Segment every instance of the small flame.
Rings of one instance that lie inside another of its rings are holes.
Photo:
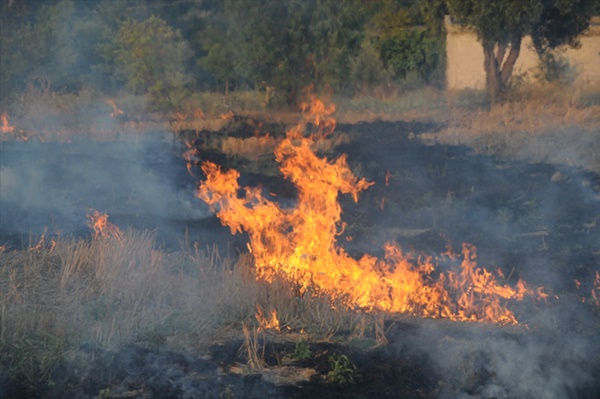
[[[186,149],[182,155],[186,162],[186,167],[189,174],[193,177],[195,177],[192,169],[197,163],[196,156],[197,158],[198,151],[193,142],[188,140],[184,140],[184,145],[185,143]]]
[[[6,112],[5,112],[0,115],[0,119],[2,123],[0,127],[0,131],[1,133],[10,134],[14,133],[15,129],[14,126],[9,125],[8,116]]]
[[[9,123],[9,118],[7,113],[3,112],[0,116],[0,123],[1,121],[0,130],[0,140],[20,139],[23,141],[28,141],[29,138],[25,135],[24,131],[20,129],[17,129]]]
[[[337,110],[334,104],[327,105],[312,93],[313,87],[312,85],[305,90],[305,94],[308,98],[308,101],[302,102],[301,105],[301,109],[303,113],[313,119],[314,123],[319,129],[319,133],[322,137],[326,137],[334,131],[336,127],[336,120],[331,115]]]
[[[123,236],[121,230],[117,226],[112,223],[108,221],[108,214],[104,213],[91,209],[87,216],[88,217],[88,221],[87,225],[94,231],[94,237],[102,237],[106,238],[113,237],[122,242]]]
[[[220,115],[221,119],[225,120],[229,120],[233,119],[235,115],[232,111],[228,111],[227,113],[224,113]]]
[[[280,326],[279,321],[277,317],[277,313],[275,309],[271,309],[268,315],[265,315],[265,313],[260,305],[256,305],[257,311],[255,316],[259,324],[258,332],[259,331],[271,330],[280,331]]]
[[[194,118],[199,119],[206,119],[206,115],[205,114],[201,108],[197,108],[194,112],[193,114]]]
[[[119,109],[114,100],[110,99],[108,99],[107,98],[106,103],[111,106],[112,110],[111,114],[109,115],[113,118],[124,115],[124,112],[120,109]]]

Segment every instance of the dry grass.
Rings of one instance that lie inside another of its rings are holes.
[[[181,251],[169,253],[156,248],[152,233],[127,230],[121,238],[61,239],[51,242],[40,240],[39,244],[23,250],[0,250],[0,361],[14,375],[30,379],[26,384],[35,385],[47,378],[68,352],[83,345],[94,348],[114,348],[133,343],[144,346],[197,352],[224,340],[244,338],[255,345],[247,348],[250,354],[258,352],[256,307],[276,310],[283,334],[288,334],[290,339],[328,339],[339,331],[350,331],[360,316],[316,293],[299,295],[294,287],[285,281],[276,281],[269,284],[256,281],[250,255],[242,255],[238,260],[222,259],[216,249],[201,250],[199,245],[184,245]]]
[[[598,134],[600,130],[600,103],[599,99],[600,87],[592,85],[586,88],[573,89],[556,84],[543,85],[515,87],[509,96],[508,101],[488,107],[483,103],[481,93],[469,92],[447,93],[447,108],[440,112],[431,113],[430,117],[446,127],[438,131],[418,136],[427,143],[436,144],[466,145],[479,152],[493,155],[508,159],[518,159],[533,162],[545,162],[580,167],[600,173],[600,140]]]
[[[242,255],[238,260],[222,259],[216,250],[200,250],[198,245],[190,245],[176,253],[167,253],[155,248],[152,234],[127,230],[122,238],[62,239],[17,251],[0,250],[0,362],[23,384],[33,387],[45,382],[67,354],[80,347],[111,349],[132,343],[154,348],[201,352],[208,346],[226,342],[232,339],[245,339],[244,356],[252,369],[260,369],[262,360],[260,342],[268,333],[270,338],[291,341],[316,341],[329,340],[337,334],[359,338],[373,346],[383,341],[382,326],[375,316],[353,312],[316,292],[298,294],[298,289],[286,281],[278,280],[271,283],[256,282],[250,255]],[[262,339],[258,338],[259,326],[256,316],[256,307],[275,310],[280,324],[280,332],[262,331]]]

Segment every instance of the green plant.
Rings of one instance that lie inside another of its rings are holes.
[[[110,388],[104,388],[99,391],[98,396],[99,399],[110,399],[111,397]]]
[[[311,357],[312,353],[308,345],[305,341],[300,341],[296,343],[294,351],[292,355],[294,358],[299,360],[306,359],[310,357]]]
[[[49,333],[42,333],[34,331],[29,331],[22,336],[0,342],[0,360],[2,364],[8,365],[8,372],[10,380],[17,386],[20,391],[32,395],[44,386],[52,387],[54,384],[52,377],[55,370],[59,367],[63,360],[63,356],[66,350],[66,344],[65,340]]]
[[[235,397],[235,395],[231,388],[231,386],[227,386],[219,395],[219,399],[234,399]]]
[[[345,355],[339,355],[336,354],[329,356],[328,360],[331,366],[331,370],[327,375],[327,380],[330,382],[339,384],[354,383],[356,375],[356,367],[349,358]]]

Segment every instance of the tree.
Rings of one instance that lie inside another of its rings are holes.
[[[317,0],[312,1],[300,0],[274,1],[268,0],[243,1],[224,0],[221,7],[222,16],[216,19],[215,29],[220,30],[227,39],[225,43],[209,31],[204,37],[206,55],[202,65],[214,72],[216,67],[233,68],[237,80],[255,87],[267,86],[275,89],[276,97],[294,105],[302,89],[313,83],[317,91],[329,87],[339,90],[349,84],[348,79],[351,70],[349,59],[360,51],[363,17],[357,10],[361,5],[359,1]],[[222,70],[217,77],[222,80],[231,80],[231,75]],[[227,23],[221,23],[222,17]]]
[[[508,84],[520,52],[522,40],[525,35],[531,35],[538,52],[542,54],[549,49],[565,44],[576,45],[578,36],[589,26],[589,20],[599,9],[597,0],[447,0],[449,10],[459,24],[474,28],[483,46],[487,96],[490,101],[496,101],[504,92]]]
[[[187,60],[191,53],[186,43],[181,37],[179,32],[174,30],[158,17],[154,16],[142,22],[131,20],[124,21],[120,26],[113,42],[103,48],[104,55],[108,62],[114,62],[115,74],[116,78],[135,94],[148,94],[153,102],[154,107],[176,107],[185,95],[187,87],[192,81],[185,68]]]
[[[408,74],[415,75],[422,81],[430,82],[434,74],[443,60],[444,49],[443,20],[445,8],[445,4],[439,0],[379,0],[371,2],[371,6],[374,12],[365,30],[368,37],[375,42],[379,50],[379,54],[386,67],[399,79],[406,79]]]

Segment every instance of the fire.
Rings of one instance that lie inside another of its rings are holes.
[[[117,238],[120,242],[123,237],[121,230],[117,226],[112,223],[108,221],[108,214],[104,213],[91,209],[87,216],[88,217],[88,221],[87,225],[94,231],[94,237],[112,237]]]
[[[27,137],[22,129],[17,129],[9,123],[9,118],[7,113],[3,112],[0,116],[0,123],[1,121],[0,130],[0,140],[9,140],[17,138],[23,141],[28,141],[28,137]]]
[[[9,125],[8,117],[7,113],[3,113],[0,115],[0,119],[2,123],[2,126],[0,126],[0,132],[2,133],[9,134],[13,134],[15,130],[14,126]]]
[[[106,102],[112,109],[112,111],[110,115],[113,118],[124,115],[124,112],[120,109],[119,109],[114,100],[110,99],[107,99]]]
[[[231,110],[226,113],[224,113],[220,114],[220,118],[224,120],[230,120],[234,118],[235,116],[235,115]]]
[[[215,163],[205,162],[201,167],[207,179],[199,185],[198,194],[216,213],[223,225],[229,226],[233,235],[245,231],[249,236],[248,248],[254,257],[257,278],[270,282],[277,276],[282,276],[296,285],[300,293],[322,293],[341,300],[349,306],[369,311],[378,310],[462,321],[483,321],[504,324],[517,324],[516,316],[505,307],[509,300],[521,300],[527,295],[538,297],[523,281],[518,281],[515,288],[499,283],[494,274],[476,265],[476,247],[463,244],[462,261],[455,271],[438,271],[432,257],[405,254],[395,243],[385,245],[385,259],[378,259],[368,254],[359,259],[352,258],[335,242],[344,229],[338,197],[339,193],[351,195],[356,203],[359,193],[375,183],[357,178],[351,171],[344,155],[333,161],[318,157],[310,148],[324,134],[328,134],[331,124],[326,123],[327,129],[318,135],[302,136],[303,126],[291,129],[275,150],[275,156],[284,177],[294,183],[299,192],[296,207],[284,208],[264,196],[260,188],[240,188],[238,184],[239,173],[235,170],[224,171]],[[335,108],[315,104],[304,109],[317,113],[315,117],[322,124],[324,109],[328,112]],[[456,262],[461,257],[449,252],[445,256]]]
[[[280,331],[280,325],[279,321],[277,317],[277,313],[275,309],[270,310],[269,314],[265,315],[264,311],[260,305],[257,305],[257,312],[255,316],[259,324],[259,331],[270,330]]]
[[[336,108],[334,104],[327,105],[312,93],[313,88],[311,84],[305,91],[305,95],[310,99],[308,101],[301,103],[301,109],[303,113],[311,115],[314,121],[314,123],[319,129],[319,133],[324,136],[331,134],[335,129],[337,121],[331,116],[336,110]]]

